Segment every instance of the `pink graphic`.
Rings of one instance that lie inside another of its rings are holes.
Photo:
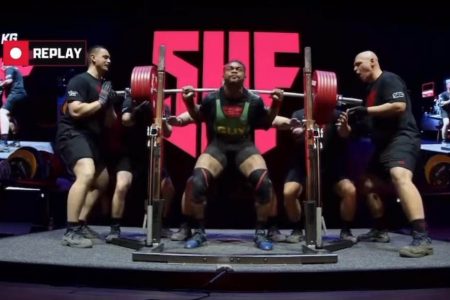
[[[177,80],[177,89],[187,85],[198,86],[198,69],[194,66],[177,56],[175,52],[190,51],[199,51],[199,31],[158,31],[154,33],[153,64],[157,66],[159,58],[159,45],[165,45],[166,49],[165,68],[166,72],[174,76]],[[189,154],[194,157],[196,156],[196,126],[191,125],[184,127],[176,127],[168,141],[176,145]],[[176,111],[171,114],[178,115],[187,110],[182,100],[181,94],[176,94]]]
[[[204,33],[203,42],[203,66],[205,66],[202,71],[202,87],[220,87],[222,82],[222,78],[224,61],[225,44],[224,37],[224,31],[210,31]],[[202,125],[201,149],[205,149],[207,145],[206,130],[205,124]],[[198,95],[203,97],[206,95]]]
[[[276,67],[275,62],[275,53],[300,53],[299,33],[276,33],[254,32],[254,56],[255,60],[254,79],[255,89],[270,90],[276,88],[286,89],[291,87],[300,69],[299,67]],[[263,153],[267,152],[276,145],[276,130],[272,129],[268,131],[260,130],[256,132],[256,143],[259,150]],[[264,101],[267,106],[270,106],[272,101],[269,95],[262,95]],[[286,101],[293,101],[291,99]]]
[[[291,88],[301,67],[275,67],[275,53],[300,53],[299,33],[276,33],[256,32],[253,36],[253,44],[255,48],[251,49],[251,37],[250,32],[228,32],[228,45],[225,44],[225,31],[203,31],[203,44],[199,45],[201,31],[156,31],[154,35],[153,64],[157,65],[159,56],[159,45],[166,45],[166,72],[176,78],[177,82],[176,89],[186,85],[193,85],[194,87],[217,88],[221,86],[224,63],[231,59],[237,59],[243,62],[247,68],[246,86],[251,89],[258,89]],[[176,127],[168,140],[192,156],[196,157],[197,129],[195,125],[180,128]],[[257,131],[256,142],[257,146],[263,154],[276,146],[275,129],[267,131]],[[183,52],[197,52],[203,49],[201,66],[195,66],[180,58]],[[179,93],[176,97],[176,111],[171,113],[177,115],[187,110]],[[202,149],[206,146],[206,131],[203,125],[201,141]],[[268,96],[263,96],[265,104],[270,106],[271,100]],[[228,46],[228,57],[225,59],[225,50]],[[199,76],[201,74],[202,86],[199,86]],[[253,78],[255,88],[250,86]],[[203,97],[205,95],[197,95],[197,99]],[[252,49],[254,54],[251,62],[251,54]]]

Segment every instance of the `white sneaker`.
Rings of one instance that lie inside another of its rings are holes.
[[[90,239],[85,238],[77,232],[73,230],[68,230],[64,235],[62,241],[62,245],[77,248],[90,248],[94,245]]]

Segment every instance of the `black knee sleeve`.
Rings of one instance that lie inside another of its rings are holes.
[[[192,194],[193,198],[192,200],[196,203],[201,203],[206,202],[207,198],[207,192],[212,176],[212,175],[207,169],[201,168],[196,168],[193,170],[192,179]]]
[[[254,189],[257,200],[260,204],[265,204],[269,203],[272,197],[272,183],[268,176],[267,170],[263,169],[259,169],[254,171],[250,174],[249,179]]]

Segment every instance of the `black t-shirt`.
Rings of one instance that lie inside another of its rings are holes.
[[[25,89],[24,86],[24,82],[23,77],[21,73],[17,68],[13,67],[7,67],[5,71],[5,80],[9,79],[13,82],[9,85],[4,87],[5,89],[6,94],[10,94],[25,95],[27,94]]]
[[[406,85],[402,79],[397,75],[393,73],[384,71],[377,80],[370,84],[367,89],[368,93],[364,103],[367,107],[381,105],[387,103],[403,102],[406,103],[406,109],[404,113],[399,116],[383,117],[378,117],[374,116],[368,117],[369,125],[369,130],[371,131],[373,143],[377,146],[383,146],[391,142],[395,139],[400,138],[405,139],[405,141],[416,139],[420,139],[420,135],[414,117],[412,113],[410,96],[409,96]]]
[[[86,103],[90,103],[99,99],[99,94],[103,81],[95,78],[87,72],[80,74],[73,77],[68,83],[66,91],[66,99],[67,103],[74,101],[78,101]],[[68,129],[74,129],[89,135],[100,136],[104,127],[105,113],[104,109],[98,111],[94,114],[88,117],[79,119],[75,119],[71,116],[68,111],[62,116],[58,125],[58,131],[61,133]]]
[[[348,139],[340,137],[337,131],[337,128],[335,124],[339,116],[340,111],[335,110],[332,122],[324,127],[322,142],[322,150],[320,154],[320,158],[322,170],[329,170],[339,166],[345,166],[347,160],[348,146]],[[304,167],[305,161],[305,151],[304,136],[302,139],[294,142],[295,157],[301,161]],[[301,109],[293,112],[292,117],[301,120],[305,118],[304,109]]]
[[[240,117],[246,102],[249,103],[247,123],[249,127],[248,135],[244,138],[247,139],[252,140],[254,136],[254,129],[264,129],[266,130],[271,127],[271,123],[269,119],[268,112],[265,108],[261,97],[244,89],[243,97],[240,99],[225,99],[223,87],[217,92],[211,93],[204,98],[201,104],[200,111],[202,117],[206,124],[208,141],[212,141],[216,139],[221,140],[224,138],[217,133],[214,126],[217,118],[216,105],[216,100],[220,98],[220,103],[223,113],[227,118]],[[228,142],[228,140],[224,140],[224,142]]]
[[[147,130],[148,126],[151,126],[154,121],[153,114],[153,110],[150,103],[146,102],[140,106],[138,110],[133,113],[134,120],[134,125],[130,127],[125,127],[124,142],[128,150],[132,157],[139,161],[147,158],[147,153],[148,149],[147,144]],[[122,105],[122,113],[132,113],[133,111],[133,104],[131,99],[125,99]],[[163,117],[170,116],[170,108],[168,105],[164,105]]]

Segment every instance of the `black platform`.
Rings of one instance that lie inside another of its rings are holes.
[[[91,249],[76,249],[60,245],[63,229],[0,239],[0,281],[66,285],[79,285],[95,287],[173,289],[198,289],[248,291],[286,291],[386,289],[441,288],[450,286],[450,237],[443,235],[445,240],[433,240],[434,255],[416,259],[399,257],[398,249],[410,242],[410,236],[397,233],[390,233],[391,242],[386,244],[374,243],[358,243],[352,247],[334,252],[338,257],[337,263],[314,264],[252,264],[232,263],[208,264],[136,262],[132,260],[133,250],[98,241]],[[216,253],[234,255],[239,254],[301,254],[301,244],[277,243],[271,253],[256,249],[252,241],[252,230],[208,230],[208,245],[194,250],[183,249],[183,243],[162,240],[165,246],[164,252],[171,252],[209,254]],[[127,237],[144,238],[142,228],[125,228],[124,232]],[[337,238],[338,230],[328,230],[324,242]],[[102,234],[106,234],[107,227],[93,227]],[[354,234],[364,233],[368,229],[355,229]]]

